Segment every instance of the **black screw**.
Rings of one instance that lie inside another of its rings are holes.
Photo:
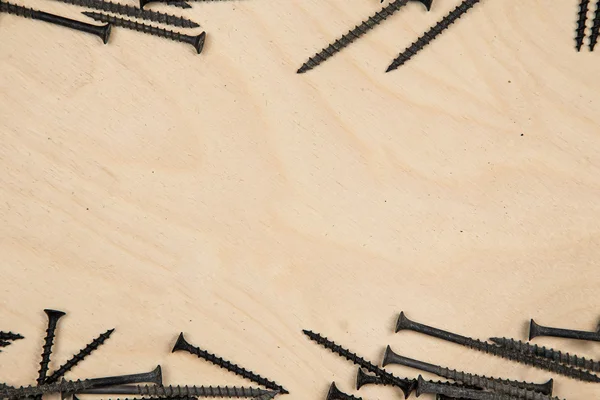
[[[48,384],[56,382],[81,361],[89,355],[106,341],[111,335],[114,331],[114,329],[111,329],[106,332],[102,334],[91,342],[85,348],[81,350],[64,364],[60,367],[46,379],[44,383]]]
[[[600,0],[598,0],[596,4],[595,15],[594,13],[593,24],[591,30],[591,32],[589,46],[590,51],[593,51],[597,43],[598,39],[600,35]]]
[[[396,332],[404,329],[411,330],[477,350],[485,353],[497,356],[531,366],[553,372],[576,379],[593,382],[600,382],[600,378],[597,376],[588,372],[573,368],[541,358],[505,349],[496,345],[456,334],[415,322],[410,320],[401,311],[396,328]]]
[[[332,382],[326,398],[328,400],[362,400],[362,398],[347,394],[339,390],[335,384],[335,382]]]
[[[600,332],[593,332],[573,330],[547,327],[539,325],[532,319],[530,325],[529,340],[539,336],[546,336],[563,338],[567,338],[579,340],[594,341],[600,341]]]
[[[278,391],[283,394],[288,394],[289,392],[280,385],[275,382],[271,381],[226,360],[198,347],[192,345],[185,340],[183,333],[181,333],[178,338],[171,352],[181,351],[185,351],[209,362],[237,375],[247,379],[270,389]]]
[[[184,9],[188,9],[192,8],[189,4],[184,1],[167,1],[167,5],[176,7]]]
[[[109,24],[101,26],[93,25],[44,12],[2,1],[0,1],[0,12],[3,12],[31,19],[44,21],[46,22],[84,32],[93,34],[101,38],[105,44],[107,43],[110,35],[111,27]]]
[[[420,374],[417,380],[416,394],[418,398],[422,393],[429,393],[440,394],[454,398],[481,400],[515,400],[509,396],[503,394],[472,389],[451,385],[446,383],[427,381],[426,382]]]
[[[33,397],[45,394],[56,393],[60,393],[64,397],[82,391],[100,387],[113,386],[144,382],[154,383],[158,385],[162,385],[162,377],[160,365],[151,372],[136,374],[72,381],[67,381],[63,380],[55,383],[15,388],[8,387],[4,388],[0,388],[0,398],[4,399],[9,398],[18,398]]]
[[[362,367],[372,373],[376,374],[383,380],[389,384],[397,387],[401,389],[405,395],[405,399],[409,397],[414,388],[416,381],[396,377],[392,374],[380,368],[349,350],[338,345],[332,341],[321,335],[307,330],[303,330],[304,334],[317,343],[325,348],[355,364]]]
[[[528,400],[550,400],[549,393],[552,394],[553,380],[541,385],[532,383],[481,376],[454,370],[424,362],[401,356],[393,352],[388,345],[384,358],[383,366],[391,364],[401,365],[417,369],[468,385],[492,390]],[[558,400],[556,397],[552,400]]]
[[[585,36],[586,25],[587,15],[589,7],[589,0],[580,0],[578,12],[578,18],[576,32],[576,47],[577,51],[580,51],[583,45],[584,40]]]
[[[389,72],[396,69],[405,63],[425,47],[452,24],[466,13],[476,4],[481,0],[465,0],[427,32],[425,33],[406,49],[395,59],[393,61],[385,72]]]
[[[589,359],[573,354],[565,353],[551,348],[541,347],[537,345],[533,345],[512,339],[494,337],[489,340],[503,347],[508,349],[530,354],[549,359],[553,361],[572,366],[596,372],[600,372],[600,362]]]
[[[298,74],[304,73],[314,68],[346,47],[371,30],[399,10],[407,4],[410,0],[394,0],[377,12],[325,48],[306,61],[297,71]],[[429,11],[432,1],[422,1]]]
[[[55,334],[56,327],[59,320],[62,316],[67,315],[64,312],[50,309],[45,309],[44,311],[48,317],[48,323],[47,327],[45,340],[41,356],[40,367],[37,380],[38,385],[43,384],[46,378],[48,367],[50,361]]]
[[[180,42],[191,44],[196,50],[199,55],[204,47],[206,33],[204,32],[196,36],[187,35],[146,24],[140,23],[126,19],[96,12],[81,12],[85,15],[96,20],[105,22],[128,29]]]
[[[247,387],[193,386],[137,386],[124,385],[126,386],[105,387],[79,391],[79,394],[129,395],[137,395],[154,397],[171,398],[175,397],[182,398],[211,397],[250,398],[254,398],[273,393],[273,391]]]
[[[13,340],[11,341],[17,340],[25,338],[24,337],[17,333],[7,332],[0,331],[0,340]]]
[[[112,13],[130,16],[135,18],[144,19],[164,24],[169,25],[187,28],[195,28],[200,26],[198,24],[188,19],[164,13],[148,10],[144,10],[134,7],[109,1],[97,0],[57,0],[65,3],[90,8],[107,11]]]

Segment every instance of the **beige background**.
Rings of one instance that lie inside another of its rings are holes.
[[[281,383],[292,392],[288,399],[323,399],[331,380],[350,392],[356,368],[311,343],[301,333],[302,328],[317,330],[379,363],[386,344],[405,355],[481,373],[541,381],[552,375],[411,333],[393,334],[391,329],[400,309],[416,320],[481,338],[498,334],[526,338],[526,323],[532,316],[544,324],[593,330],[599,321],[600,197],[600,53],[575,52],[573,40],[576,1],[486,0],[410,63],[393,73],[382,73],[397,53],[457,4],[457,0],[438,0],[429,14],[415,2],[344,52],[303,76],[294,73],[305,59],[380,7],[378,0],[250,0],[242,2],[198,4],[184,14],[200,22],[209,37],[200,57],[188,46],[116,28],[107,47],[98,38],[4,14],[0,15],[0,286],[2,305],[0,329],[19,331],[27,337],[0,353],[0,381],[23,385],[35,381],[46,320],[42,308],[59,308],[69,313],[60,323],[53,369],[105,329],[118,328],[106,345],[67,376],[77,378],[144,371],[162,363],[167,383],[250,384],[191,356],[169,353],[178,333],[184,330],[190,341]],[[556,394],[576,400],[597,396],[599,387],[556,377]],[[600,344],[538,339],[544,343],[600,359]],[[78,18],[79,8],[39,0],[26,4]],[[369,388],[360,392],[366,399],[399,398],[392,388]],[[416,371],[391,368],[400,375],[416,376]]]

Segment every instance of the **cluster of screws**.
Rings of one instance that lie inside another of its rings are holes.
[[[43,395],[60,393],[62,400],[71,395],[75,400],[79,400],[76,395],[94,394],[115,395],[129,395],[148,396],[147,400],[194,400],[200,398],[250,398],[258,400],[270,400],[282,393],[287,393],[284,388],[243,368],[225,361],[219,358],[215,359],[215,363],[224,362],[223,367],[248,378],[267,388],[262,388],[227,386],[162,386],[162,370],[159,364],[154,370],[148,372],[126,375],[70,380],[61,379],[64,375],[101,346],[113,334],[114,328],[102,333],[60,367],[48,376],[48,366],[51,361],[52,349],[56,336],[57,327],[59,319],[67,314],[61,311],[47,309],[48,324],[42,350],[39,373],[35,385],[15,387],[0,384],[0,399],[23,399],[28,398],[41,399]],[[0,332],[0,342],[22,339],[21,335],[10,332]],[[186,343],[179,341],[174,351]],[[149,382],[153,385],[136,385]]]

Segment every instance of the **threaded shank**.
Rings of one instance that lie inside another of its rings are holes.
[[[254,388],[241,387],[199,386],[146,386],[137,386],[139,394],[143,396],[153,396],[169,398],[209,397],[248,398],[263,396],[270,391]]]
[[[591,30],[589,46],[590,50],[593,51],[598,41],[598,37],[600,36],[600,0],[598,0],[596,4],[595,14],[594,15],[592,28]]]
[[[581,49],[585,36],[586,22],[587,18],[587,14],[589,7],[589,0],[581,0],[579,4],[578,17],[575,41],[576,39],[576,49],[579,50]]]
[[[11,332],[6,332],[0,331],[0,340],[15,340],[24,339],[22,338],[24,337],[19,334]],[[8,4],[0,2],[0,6],[3,4]]]

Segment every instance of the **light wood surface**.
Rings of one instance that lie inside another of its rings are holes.
[[[351,393],[357,369],[307,340],[300,329],[313,329],[379,363],[387,343],[401,354],[469,371],[539,381],[555,376],[557,396],[583,400],[598,395],[599,385],[584,384],[411,333],[392,334],[393,323],[401,309],[415,320],[480,338],[498,335],[526,339],[526,322],[533,316],[543,324],[594,330],[600,317],[600,74],[600,53],[574,52],[575,1],[485,0],[406,66],[386,75],[385,68],[404,47],[459,3],[455,0],[436,0],[430,14],[415,2],[343,52],[306,75],[295,75],[296,69],[310,56],[381,7],[378,0],[251,0],[193,5],[189,11],[153,6],[196,19],[208,33],[204,54],[195,56],[192,47],[116,28],[107,47],[95,37],[0,13],[0,330],[15,330],[27,337],[0,353],[0,381],[22,385],[35,382],[46,321],[42,308],[56,308],[69,312],[61,321],[51,369],[56,368],[99,333],[115,326],[113,338],[67,377],[79,378],[145,371],[161,363],[167,384],[251,384],[191,356],[169,352],[179,332],[185,332],[190,341],[280,383],[291,391],[290,399],[323,399],[330,382]],[[600,344],[539,339],[541,343],[600,359]],[[40,0],[20,3],[79,19],[80,8]],[[364,399],[400,398],[392,388],[365,388]],[[391,367],[398,375],[417,376],[417,371]]]

